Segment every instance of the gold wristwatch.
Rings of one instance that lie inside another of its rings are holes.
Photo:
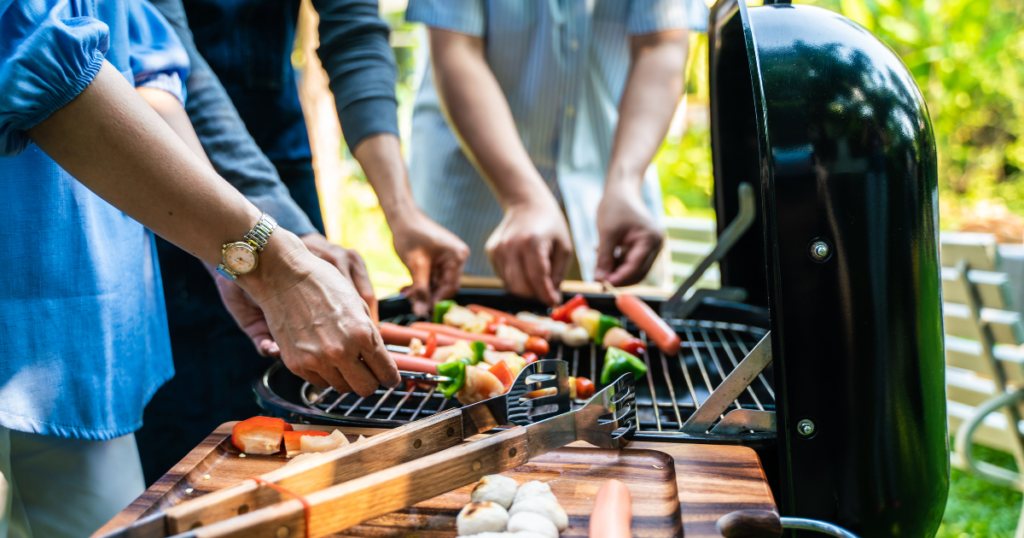
[[[222,263],[217,267],[217,271],[227,279],[234,280],[243,275],[250,273],[258,266],[259,254],[266,245],[277,224],[268,214],[263,213],[258,223],[244,236],[244,240],[225,244],[222,248]]]

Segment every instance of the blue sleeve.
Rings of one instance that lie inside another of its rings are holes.
[[[406,20],[410,22],[420,22],[429,27],[442,29],[477,37],[483,37],[486,32],[486,14],[483,0],[409,0],[406,12]]]
[[[689,29],[699,31],[706,31],[709,12],[703,0],[631,0],[627,22],[627,32],[632,35],[639,35],[679,29]]]
[[[0,0],[0,156],[13,156],[22,152],[30,143],[25,131],[41,122],[73,99],[91,83],[100,69],[109,46],[109,27],[95,18],[72,15],[72,3],[55,0]]]
[[[318,55],[329,77],[343,134],[349,147],[354,149],[366,137],[374,134],[389,133],[398,136],[397,117],[397,100],[395,94],[397,72],[393,52],[388,41],[389,27],[380,17],[377,0],[314,0],[313,4],[319,16],[319,46]]]
[[[184,104],[186,95],[184,83],[188,76],[190,64],[186,50],[170,25],[160,13],[146,0],[128,0],[130,53],[130,63],[136,86],[156,88],[167,91],[176,97]]]

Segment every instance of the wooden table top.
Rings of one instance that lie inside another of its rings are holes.
[[[724,515],[737,510],[777,510],[759,458],[753,450],[745,447],[638,441],[630,444],[628,449],[644,449],[661,451],[674,459],[683,534],[684,538],[720,538],[714,523]],[[232,484],[210,481],[207,472],[213,455],[230,435],[233,423],[226,423],[218,428],[180,462],[124,510],[95,534],[100,535],[129,524],[142,517],[183,501],[181,491],[193,492],[192,485],[199,489],[215,490]],[[252,458],[237,463],[248,462],[254,467],[240,471],[234,483],[273,469],[258,468],[258,459]],[[369,436],[384,430],[369,428],[337,427],[346,434]],[[589,447],[587,443],[577,442],[568,446]]]

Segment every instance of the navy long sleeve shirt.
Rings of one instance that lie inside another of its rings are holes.
[[[271,160],[310,158],[310,148],[297,92],[295,72],[291,65],[300,0],[185,0],[184,5],[197,48],[219,78],[257,144]],[[395,93],[396,71],[393,54],[388,42],[389,27],[380,17],[376,0],[314,0],[313,4],[320,17],[318,55],[328,75],[346,142],[353,148],[366,136],[383,132],[398,134]]]

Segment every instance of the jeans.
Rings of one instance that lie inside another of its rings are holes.
[[[251,385],[271,363],[271,359],[261,357],[221,303],[215,284],[201,262],[168,242],[157,239],[176,375],[157,392],[145,410],[143,427],[136,433],[146,484],[152,484],[177,463],[223,422],[241,420],[263,413],[256,403]],[[323,233],[323,225],[313,172],[310,160],[276,161],[275,166],[292,197],[309,216],[314,225]]]

